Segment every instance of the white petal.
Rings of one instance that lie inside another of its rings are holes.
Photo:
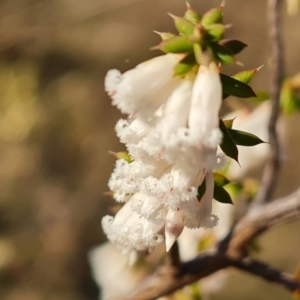
[[[105,78],[105,84],[104,82],[105,87],[105,91],[111,96],[116,92],[117,87],[119,84],[121,80],[121,73],[119,70],[113,69],[114,70],[109,70]]]
[[[178,80],[172,77],[174,67],[181,57],[180,55],[167,54],[152,59],[139,65],[135,68],[124,73],[111,95],[113,100],[112,104],[117,106],[123,113],[133,114],[142,109],[155,110],[166,100],[165,98],[172,90]],[[116,73],[111,74],[110,71],[107,76],[106,83],[107,81],[107,90],[117,82]],[[164,94],[165,91],[167,95]]]
[[[180,211],[172,211],[170,210],[167,215],[166,219],[165,230],[165,235],[166,251],[168,252],[176,240],[180,235],[182,233],[184,226],[184,221],[181,215]]]
[[[222,99],[222,87],[217,67],[213,62],[208,67],[204,65],[200,65],[193,87],[190,112],[188,122],[190,130],[190,135],[195,145],[201,144],[209,135],[213,129],[218,128],[219,121],[219,117],[218,115]]]
[[[206,189],[205,193],[201,199],[200,202],[200,216],[201,226],[204,227],[210,227],[210,219],[212,211],[212,206],[214,187],[214,183],[213,174],[210,170],[206,175]]]
[[[187,123],[188,114],[190,106],[190,99],[192,86],[192,82],[189,80],[183,80],[180,85],[176,88],[167,100],[164,110],[163,116],[161,120],[157,125],[157,129],[161,132],[161,138],[164,144],[167,144],[170,137],[172,133],[175,133],[177,129],[181,127],[186,127]]]

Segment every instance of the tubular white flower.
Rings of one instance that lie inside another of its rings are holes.
[[[167,215],[166,218],[165,231],[165,235],[166,251],[168,252],[170,249],[182,232],[184,228],[184,220],[179,209],[175,211],[170,210]]]
[[[135,212],[130,208],[130,202],[127,202],[119,211],[114,218],[110,216],[105,216],[102,220],[102,225],[103,229],[109,240],[117,246],[124,254],[129,252],[134,249],[141,251],[151,250],[163,242],[163,236],[159,233],[162,228],[164,224],[159,222],[155,223],[143,218]]]
[[[105,82],[105,89],[113,99],[112,104],[117,106],[123,113],[132,114],[138,111],[152,113],[165,101],[165,97],[170,93],[171,93],[178,80],[172,77],[174,67],[182,57],[182,55],[174,54],[168,54],[166,55],[162,55],[140,64],[135,68],[121,75],[117,70],[112,70],[108,72]]]
[[[204,65],[200,65],[193,87],[190,111],[188,119],[188,123],[190,131],[190,136],[194,144],[197,145],[205,143],[205,141],[214,130],[218,130],[219,116],[219,110],[222,100],[222,88],[217,67],[213,62],[208,67]]]
[[[113,70],[108,73],[105,84],[106,90],[113,99],[112,104],[117,106],[122,112],[130,115],[128,120],[121,119],[116,126],[116,131],[121,142],[125,144],[134,161],[130,163],[123,160],[118,161],[109,181],[109,186],[113,193],[116,200],[125,203],[115,217],[107,216],[103,218],[102,223],[104,230],[110,241],[114,243],[124,252],[129,252],[133,249],[142,250],[150,250],[165,240],[167,252],[185,228],[210,228],[217,225],[218,218],[212,214],[212,204],[214,184],[212,171],[221,164],[222,159],[217,154],[217,149],[222,137],[218,127],[219,121],[219,110],[222,99],[222,89],[217,67],[213,62],[208,66],[201,65],[195,78],[190,77],[178,78],[173,78],[173,69],[182,56],[173,54],[168,54],[148,61],[121,75],[118,71]],[[204,179],[206,179],[206,191],[200,202],[197,197],[197,189]]]

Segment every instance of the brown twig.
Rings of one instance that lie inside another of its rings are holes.
[[[232,262],[232,266],[236,267],[236,268],[252,274],[260,277],[267,281],[275,283],[280,285],[290,291],[293,292],[300,288],[300,282],[296,280],[293,276],[290,275],[273,268],[266,264],[254,259],[249,258],[241,260]]]
[[[132,292],[124,297],[118,298],[124,300],[138,300],[155,299],[162,296],[167,295],[186,285],[205,277],[219,270],[229,267],[233,267],[261,277],[268,281],[276,283],[293,292],[297,289],[300,289],[300,283],[291,276],[273,268],[264,263],[242,255],[246,253],[245,250],[253,240],[256,237],[271,227],[284,223],[300,219],[300,187],[296,192],[288,196],[258,208],[254,209],[239,222],[234,230],[222,241],[213,249],[201,254],[194,259],[182,264],[179,273],[174,273],[171,269],[164,266]]]
[[[287,196],[270,203],[263,206],[255,207],[249,211],[247,215],[238,223],[233,232],[228,247],[228,253],[230,257],[237,258],[241,257],[246,254],[248,247],[256,237],[274,225],[281,224],[295,220],[300,218],[300,187],[297,191]]]
[[[261,204],[265,203],[271,199],[271,196],[278,178],[280,166],[280,146],[276,128],[277,121],[279,116],[279,106],[281,85],[283,76],[283,53],[280,29],[279,11],[280,5],[280,0],[268,0],[268,13],[269,33],[271,44],[271,104],[272,102],[271,113],[268,129],[269,133],[269,140],[271,148],[271,153],[269,161],[265,168],[262,179],[261,186],[254,202],[256,204]]]

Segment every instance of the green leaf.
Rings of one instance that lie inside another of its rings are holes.
[[[189,54],[184,58],[175,66],[174,71],[174,75],[177,76],[181,76],[186,74],[191,71],[196,64],[195,57],[193,54]]]
[[[197,196],[198,200],[200,201],[204,194],[205,194],[206,188],[206,178],[204,178],[202,184],[198,187]]]
[[[244,185],[242,183],[238,182],[230,182],[230,183],[226,185],[226,188],[225,186],[227,192],[231,195],[231,197],[235,199],[243,190],[244,189]]]
[[[220,73],[220,77],[223,89],[223,99],[224,99],[230,95],[238,97],[245,98],[256,97],[256,95],[252,89],[251,87],[244,83],[235,79],[224,74]]]
[[[256,97],[260,102],[265,101],[270,99],[270,93],[265,91],[260,91],[257,93],[257,97]]]
[[[222,46],[217,43],[211,43],[211,48],[216,59],[220,62],[226,64],[232,63],[234,62],[234,58],[230,52],[224,47]]]
[[[255,135],[250,133],[238,130],[232,129],[228,129],[229,132],[232,138],[236,145],[245,146],[254,146],[260,144],[265,142],[263,141]]]
[[[118,159],[123,159],[129,163],[132,163],[134,161],[132,157],[130,156],[129,152],[125,151],[116,152],[110,151],[109,152],[109,153],[116,157]]]
[[[201,43],[195,43],[194,42],[193,47],[194,56],[197,62],[200,62],[202,58],[202,54],[203,54],[202,48],[200,44]]]
[[[298,102],[295,96],[291,85],[289,80],[287,79],[286,79],[283,84],[281,88],[280,97],[280,104],[282,109],[285,114],[290,115],[297,111],[299,108]]]
[[[228,204],[233,204],[231,197],[229,194],[223,187],[216,184],[214,186],[214,193],[213,198],[217,201],[221,203]]]
[[[220,146],[222,150],[228,157],[232,158],[238,162],[238,149],[223,121],[221,118],[219,124],[220,128],[221,132],[222,132],[223,136],[222,142]]]
[[[223,121],[227,129],[231,129],[233,125],[233,123],[235,119],[236,118],[232,118],[234,119],[224,120]]]
[[[185,53],[192,52],[193,50],[193,45],[188,38],[189,37],[183,36],[176,36],[174,37],[160,43],[161,44],[157,46],[152,49],[159,49],[166,53]]]
[[[252,97],[247,100],[249,100],[254,103],[260,103],[266,101],[270,99],[270,93],[266,91],[256,91],[256,97]]]
[[[253,78],[256,73],[260,70],[262,66],[260,67],[255,69],[247,70],[240,72],[231,76],[233,78],[237,80],[246,84],[248,84]]]
[[[232,55],[235,55],[241,52],[244,48],[248,46],[244,43],[238,40],[230,39],[225,39],[220,41],[220,45],[221,45],[227,49]]]
[[[223,186],[231,182],[222,174],[215,172],[213,173],[215,184],[218,184],[219,186]]]
[[[213,24],[208,26],[207,25],[206,29],[208,40],[213,41],[217,41],[221,40],[224,34],[225,30],[225,26],[221,24]]]
[[[160,36],[163,42],[164,41],[169,40],[171,38],[175,37],[176,35],[170,32],[163,32],[153,31]]]
[[[198,23],[201,19],[201,18],[197,12],[187,3],[187,9],[184,15],[184,19],[185,17],[186,19],[194,24]]]
[[[184,35],[188,35],[192,34],[195,26],[194,24],[185,18],[183,17],[179,17],[172,14],[168,14],[173,18],[176,29],[178,30],[180,34]]]
[[[216,7],[218,8],[213,8],[206,12],[203,16],[201,20],[201,24],[205,27],[206,27],[209,25],[217,23],[221,23],[223,20],[223,12],[221,7]]]

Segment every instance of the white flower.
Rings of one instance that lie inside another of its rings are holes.
[[[220,164],[220,158],[217,154],[217,148],[222,136],[218,127],[219,121],[219,110],[222,99],[222,88],[217,67],[213,62],[208,65],[201,65],[196,75],[189,75],[184,78],[174,78],[173,73],[174,68],[183,55],[167,54],[150,60],[123,74],[115,70],[109,71],[105,81],[105,89],[113,99],[112,104],[117,106],[122,112],[130,115],[128,120],[121,119],[116,126],[116,131],[121,142],[125,144],[134,161],[130,163],[123,160],[117,161],[115,169],[108,184],[116,200],[125,203],[115,217],[105,216],[102,222],[104,230],[109,239],[114,243],[124,252],[129,252],[133,249],[142,250],[151,250],[165,239],[167,251],[169,250],[184,228],[215,227],[218,221],[217,216],[212,215],[212,204],[214,185],[212,171]],[[206,179],[206,191],[201,200],[197,198],[197,188]]]

